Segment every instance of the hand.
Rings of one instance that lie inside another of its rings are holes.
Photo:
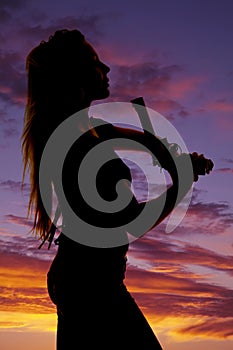
[[[194,176],[194,180],[195,182],[198,181],[198,175],[204,175],[209,174],[212,170],[214,166],[213,160],[205,158],[203,154],[200,154],[200,156],[197,152],[193,152],[190,156],[192,161]]]

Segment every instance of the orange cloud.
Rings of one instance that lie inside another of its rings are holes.
[[[49,313],[54,312],[54,308],[48,296],[46,282],[46,276],[49,266],[49,261],[45,261],[22,255],[15,253],[5,252],[1,254],[0,279],[1,291],[0,295],[1,311],[10,311],[28,313]]]
[[[209,318],[202,319],[198,321],[198,320],[192,324],[186,327],[182,327],[176,331],[178,332],[176,333],[184,334],[189,333],[190,335],[197,336],[204,336],[210,338],[221,338],[225,339],[226,338],[233,337],[233,318],[219,319],[215,317]]]

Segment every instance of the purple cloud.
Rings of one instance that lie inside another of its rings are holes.
[[[211,250],[197,246],[185,243],[181,245],[174,242],[164,240],[161,238],[155,238],[157,235],[157,229],[156,232],[146,236],[134,242],[133,243],[130,248],[130,252],[134,258],[145,262],[151,266],[151,267],[160,266],[166,270],[165,268],[174,269],[183,273],[183,267],[189,265],[196,265],[210,268],[217,271],[222,271],[227,273],[232,276],[233,272],[232,256],[227,256],[219,254]]]
[[[26,183],[24,184],[23,185],[21,181],[6,180],[4,181],[0,181],[0,188],[7,190],[14,191],[23,191],[25,193],[29,193],[30,189],[30,185]]]
[[[6,215],[5,214],[5,218],[6,218],[8,222],[13,223],[18,225],[27,226],[31,228],[32,228],[33,224],[33,222],[24,217],[14,215],[10,214]]]

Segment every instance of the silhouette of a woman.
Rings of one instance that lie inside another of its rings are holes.
[[[58,250],[48,273],[48,291],[51,299],[57,308],[58,319],[57,334],[57,350],[84,349],[99,349],[103,350],[118,349],[134,349],[157,350],[162,349],[150,326],[124,284],[128,243],[112,247],[95,247],[82,244],[62,233],[58,240]],[[71,115],[90,106],[93,101],[109,97],[109,87],[107,75],[110,69],[101,61],[93,48],[79,30],[58,30],[46,42],[42,42],[30,52],[27,58],[28,93],[22,142],[24,165],[24,173],[29,169],[31,185],[31,192],[28,211],[33,210],[34,220],[33,230],[42,240],[46,239],[51,229],[52,222],[44,207],[39,188],[39,169],[41,157],[47,141],[57,127]],[[174,163],[168,153],[155,138],[147,136],[142,132],[114,126],[108,123],[105,128],[93,129],[87,112],[77,119],[77,130],[81,130],[85,135],[68,153],[63,169],[62,185],[66,196],[73,210],[85,220],[93,219],[95,224],[100,218],[89,212],[76,185],[77,162],[82,159],[87,144],[92,147],[109,138],[130,138],[151,148],[163,167],[170,173],[173,183],[159,198],[151,200],[152,205],[159,205],[166,197],[164,209],[155,221],[154,226],[158,225],[173,209],[177,200],[180,201],[193,184],[193,177],[183,178],[182,188],[177,199],[178,181]],[[104,199],[110,201],[115,197],[115,186],[118,181],[124,179],[131,181],[130,172],[120,158],[115,158],[109,166],[104,167],[99,176],[98,189]],[[133,195],[127,212],[117,219],[122,221],[140,213],[144,203],[138,203]],[[51,178],[51,185],[48,189],[48,197],[52,203],[52,184],[57,189]],[[180,163],[184,165],[190,155],[183,155]],[[62,199],[59,205],[65,221]],[[106,228],[111,226],[111,220],[103,223]],[[125,191],[130,191],[129,186],[125,185]],[[59,201],[60,194],[58,189],[57,197]],[[207,174],[210,169],[206,166]],[[202,157],[197,155],[197,160]]]

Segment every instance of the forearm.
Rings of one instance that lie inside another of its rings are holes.
[[[150,200],[146,202],[135,203],[134,209],[135,217],[135,222],[130,222],[126,230],[133,236],[137,238],[141,237],[146,233],[151,230],[162,222],[166,218],[171,214],[174,209],[182,200],[191,188],[191,186],[183,187],[179,188],[178,184],[174,184],[164,192],[158,197]]]
[[[160,164],[162,168],[166,169],[172,177],[175,175],[175,167],[173,158],[174,158],[167,146],[164,145],[163,140],[147,132],[136,130],[124,128],[116,127],[115,126],[111,129],[111,133],[108,135],[114,140],[115,138],[114,149],[120,149],[137,151],[141,151],[150,153],[155,160]],[[122,143],[118,140],[123,138],[127,142]]]
[[[190,156],[186,154],[179,157],[175,160],[174,172],[172,176],[173,181],[171,186],[159,196],[155,198],[148,201],[138,203],[135,199],[133,211],[141,215],[142,220],[139,220],[140,225],[136,224],[132,225],[129,225],[129,231],[134,237],[139,237],[159,224],[167,217],[182,200],[184,198],[191,188],[194,180],[192,165]]]

